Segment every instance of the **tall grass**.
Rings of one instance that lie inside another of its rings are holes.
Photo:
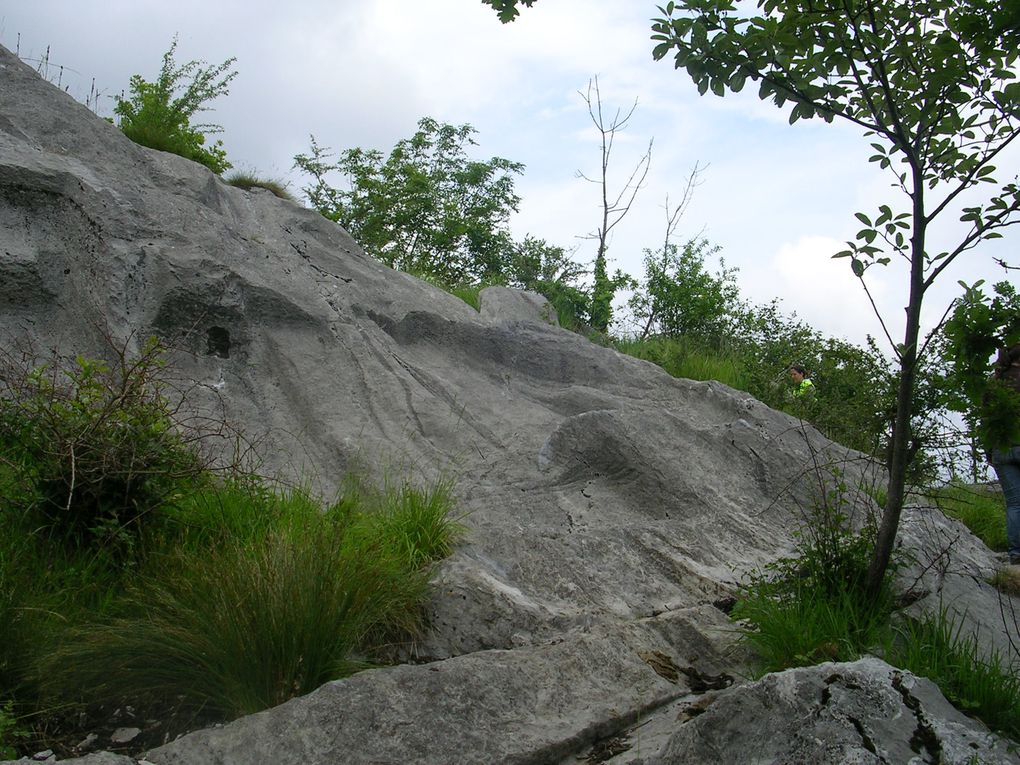
[[[812,581],[792,582],[787,592],[780,594],[772,583],[759,583],[746,590],[731,614],[734,618],[745,619],[753,626],[744,632],[745,639],[757,652],[762,661],[761,669],[763,673],[831,661],[854,661],[881,642],[885,634],[889,611],[888,603],[879,603],[864,608],[861,599],[851,592],[826,593]]]
[[[717,349],[700,342],[683,338],[670,338],[656,337],[643,340],[627,339],[616,341],[613,346],[621,352],[656,364],[675,377],[701,381],[716,380],[738,389],[747,389],[742,360],[736,354],[723,349]]]
[[[967,714],[979,718],[988,726],[1020,741],[1020,675],[997,652],[983,653],[975,637],[962,632],[962,622],[954,622],[944,610],[935,616],[919,621],[909,620],[897,627],[885,650],[888,662],[934,680],[948,700]]]
[[[348,518],[353,514],[364,522],[353,524],[352,534],[366,534],[373,539],[382,539],[415,570],[446,558],[452,553],[453,545],[464,530],[459,521],[450,517],[450,510],[453,505],[452,485],[444,480],[437,481],[422,490],[409,484],[385,481],[381,487],[374,487],[354,478],[346,481],[338,499],[331,508],[331,514]]]
[[[957,484],[948,484],[931,492],[930,496],[946,515],[960,520],[965,525],[992,550],[1004,551],[1008,549],[1005,522],[1005,504],[1002,495],[992,490],[969,485]]]
[[[428,563],[449,552],[454,541],[455,527],[446,520],[451,505],[448,490],[400,487],[382,512],[350,498],[326,512],[304,492],[248,494],[244,513],[245,489],[233,485],[191,502],[192,517],[179,518],[182,543],[152,556],[138,579],[110,615],[84,621],[68,631],[61,645],[39,664],[51,695],[79,697],[96,704],[109,699],[131,699],[141,704],[177,705],[227,718],[262,710],[364,667],[380,637],[409,639],[420,633],[422,608],[429,580]]]

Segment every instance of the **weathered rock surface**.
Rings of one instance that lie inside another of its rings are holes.
[[[146,755],[155,765],[184,765],[195,762],[244,763],[259,762],[297,765],[308,761],[362,763],[545,763],[559,761],[590,741],[620,730],[656,708],[691,693],[688,678],[679,670],[692,664],[715,670],[726,661],[701,634],[705,628],[726,630],[725,618],[709,606],[627,626],[570,635],[547,645],[478,652],[425,665],[406,665],[362,673],[344,681],[328,684],[312,694],[221,728],[197,732]]]
[[[698,716],[679,728],[660,755],[650,758],[647,765],[680,765],[688,763],[711,763],[739,765],[746,763],[815,763],[819,765],[881,763],[942,763],[950,765],[1017,763],[1017,756],[1001,741],[953,708],[930,681],[891,667],[876,658],[865,658],[850,664],[826,664],[769,675],[757,682],[719,693]]]
[[[414,663],[357,675],[267,712],[178,740],[149,754],[153,763],[555,762],[634,727],[674,747],[675,704],[686,704],[692,677],[743,676],[746,659],[717,607],[744,573],[791,549],[794,529],[818,491],[814,467],[837,463],[851,483],[867,469],[862,461],[803,424],[721,384],[684,381],[553,326],[542,298],[498,289],[482,291],[481,310],[367,257],[343,230],[297,204],[227,186],[203,167],[175,156],[142,149],[0,48],[0,343],[4,348],[108,356],[111,343],[134,346],[153,333],[165,341],[178,376],[190,381],[189,407],[219,413],[257,439],[266,471],[312,479],[327,494],[350,468],[453,479],[470,534],[439,573],[428,636],[408,652]],[[975,550],[967,576],[990,572],[994,558]],[[769,731],[769,719],[744,718],[744,726]],[[618,757],[651,757],[655,750]]]

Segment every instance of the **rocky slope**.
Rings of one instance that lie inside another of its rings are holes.
[[[400,666],[366,672],[256,716],[185,737],[147,754],[150,763],[554,763],[584,754],[592,762],[744,762],[753,743],[729,735],[735,714],[759,743],[777,723],[770,699],[778,693],[790,706],[783,719],[816,716],[814,691],[791,695],[775,688],[800,686],[799,678],[745,685],[747,662],[722,607],[741,575],[791,549],[795,526],[818,492],[817,466],[837,465],[852,482],[868,473],[863,461],[799,422],[723,385],[674,380],[654,366],[621,355],[549,324],[541,298],[493,288],[483,293],[482,310],[370,259],[341,228],[294,203],[230,187],[196,163],[139,147],[0,48],[0,340],[5,348],[108,355],[109,342],[135,344],[154,334],[169,345],[176,370],[194,384],[189,405],[223,414],[258,440],[266,471],[311,480],[328,494],[349,468],[453,479],[470,535],[440,571],[432,609],[432,630]],[[917,725],[886,726],[886,716],[934,715],[942,753],[978,746],[986,762],[1011,761],[1004,749],[928,689],[919,709],[863,705],[832,714],[844,722],[839,759],[825,759],[802,731],[802,749],[762,747],[761,762],[893,762],[880,752],[904,752]],[[962,532],[915,511],[915,545],[928,603],[951,584],[955,597],[994,598],[979,582],[995,561]],[[961,554],[939,569],[925,568],[924,549],[951,533]],[[867,672],[886,696],[903,701],[888,667],[872,663],[827,672]],[[92,764],[128,761],[104,753],[86,758]],[[829,694],[828,709],[844,704],[839,694]]]

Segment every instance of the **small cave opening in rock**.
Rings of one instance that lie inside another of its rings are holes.
[[[216,326],[211,326],[207,331],[207,354],[222,358],[229,358],[230,344],[230,335],[228,330],[222,327]]]

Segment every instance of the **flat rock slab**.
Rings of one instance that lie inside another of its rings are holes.
[[[509,650],[483,651],[425,665],[406,665],[370,671],[328,684],[309,695],[220,727],[195,732],[148,753],[145,759],[157,765],[310,765],[314,763],[390,763],[432,765],[466,763],[551,763],[630,726],[646,714],[692,692],[686,669],[711,674],[721,665],[725,643],[733,641],[724,615],[709,606],[640,622],[616,629],[569,636],[552,644]],[[707,641],[702,634],[713,626],[718,632],[718,642]]]

